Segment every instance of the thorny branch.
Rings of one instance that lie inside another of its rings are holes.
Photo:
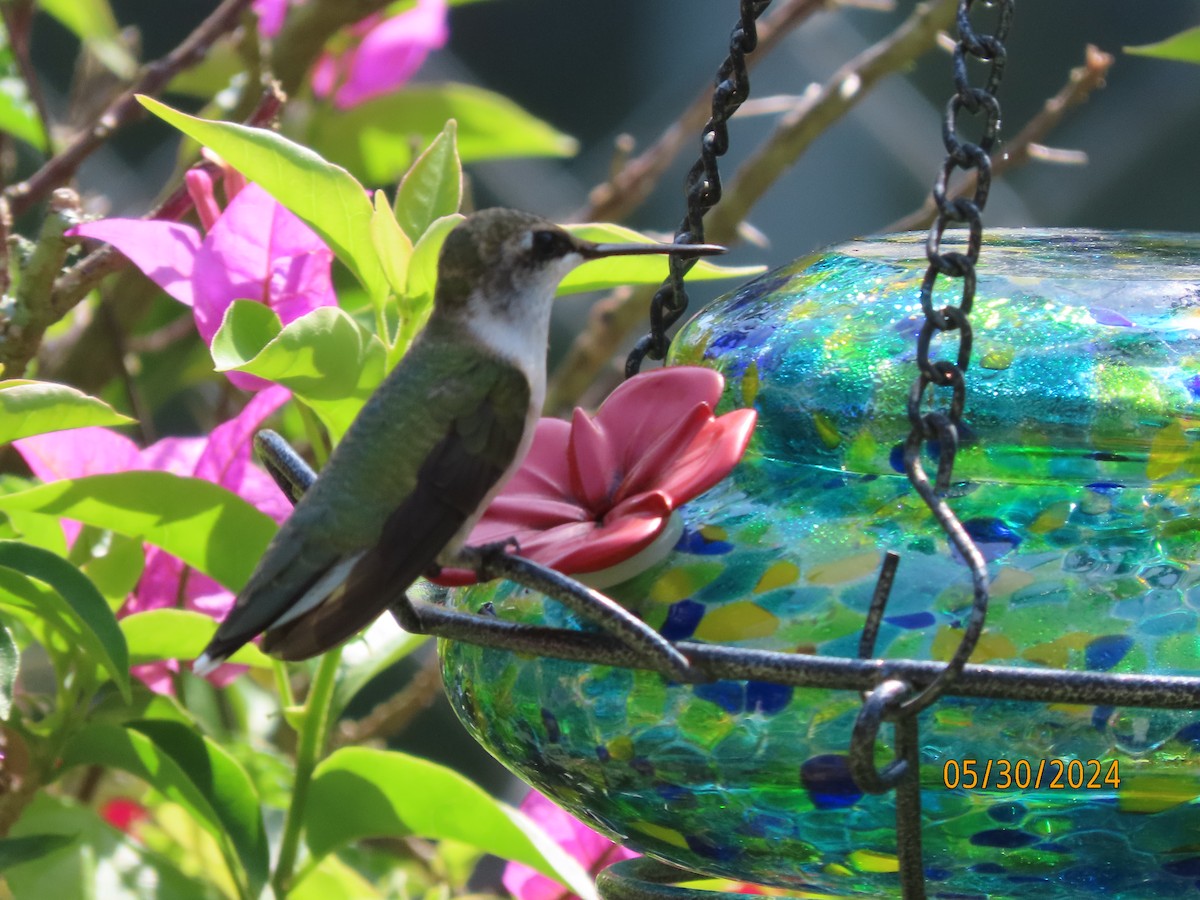
[[[954,0],[939,0],[921,5],[891,34],[841,67],[826,83],[804,94],[800,104],[782,118],[776,129],[724,190],[722,200],[706,218],[706,238],[725,243],[735,241],[739,224],[762,194],[791,166],[819,134],[831,126],[885,76],[899,70],[936,44],[938,31],[951,25],[956,7]],[[654,289],[639,289],[626,294],[627,300],[605,303],[602,313],[593,316],[589,326],[576,340],[555,371],[548,391],[547,410],[560,410],[573,405],[626,338],[630,329],[616,324],[639,319],[613,308],[628,302],[642,317]]]
[[[1067,81],[1054,96],[1046,100],[1040,112],[1031,119],[1014,138],[1003,144],[1004,152],[992,161],[993,177],[1030,161],[1035,147],[1059,124],[1068,110],[1086,101],[1092,92],[1104,86],[1106,77],[1115,60],[1113,56],[1092,45],[1087,45],[1084,65],[1071,70]],[[928,229],[936,213],[936,207],[930,195],[921,208],[889,225],[885,230],[890,232]],[[976,176],[972,171],[947,194],[951,199],[972,194],[975,190]]]
[[[571,217],[577,221],[618,221],[642,203],[671,164],[682,151],[690,147],[711,113],[712,88],[706,87],[650,147],[626,164],[607,182],[591,190],[588,204]],[[839,4],[834,0],[788,0],[758,23],[758,44],[754,54],[747,57],[746,64],[750,70],[776,46],[784,36],[814,13],[831,6],[852,4]]]
[[[117,370],[110,368],[113,354],[96,352],[98,348],[111,342],[110,328],[95,320],[86,327],[64,338],[66,345],[55,346],[50,367],[56,377],[63,378],[85,390],[99,389]],[[111,245],[104,245],[90,253],[55,280],[49,303],[56,320],[65,315],[102,279],[127,267],[129,261]],[[142,218],[149,219],[177,220],[191,210],[192,202],[185,185],[181,183],[166,199]],[[277,85],[269,85],[245,124],[264,127],[275,121],[285,100]],[[113,310],[117,326],[128,327],[143,314],[153,295],[147,294],[138,303],[133,295],[128,295],[120,308]],[[87,358],[75,366],[76,350],[84,354]]]
[[[739,169],[725,190],[721,203],[711,211],[706,223],[708,239],[721,243],[736,239],[738,225],[770,187],[807,149],[817,137],[858,103],[877,82],[902,68],[936,45],[938,33],[953,24],[957,0],[934,0],[918,5],[912,14],[890,35],[846,63],[816,91],[806,92],[803,102],[780,119],[773,133],[756,149]]]
[[[19,215],[70,179],[83,161],[121,128],[144,115],[144,110],[135,98],[137,94],[156,95],[181,71],[199,62],[219,37],[235,28],[252,0],[225,0],[222,4],[179,45],[163,58],[147,65],[129,88],[110,104],[91,127],[75,138],[68,147],[52,158],[28,179],[5,189],[4,196],[8,199],[14,216]]]
[[[860,67],[871,61],[878,67],[881,56],[890,60],[894,69],[903,67],[912,57],[901,58],[882,52],[884,45],[897,39],[898,32],[845,65],[820,88],[807,94],[788,118],[793,124],[789,132],[799,142],[794,156],[767,154],[771,162],[748,162],[742,171],[754,171],[753,184],[744,181],[740,173],[727,188],[722,203],[709,214],[707,238],[726,243],[737,239],[739,223],[770,184],[779,178],[815,138],[851,107],[836,97],[840,84],[859,84],[855,101],[870,87]],[[653,288],[618,289],[593,307],[589,321],[553,374],[546,402],[547,414],[559,413],[578,402],[586,389],[595,382],[599,372],[617,355],[631,331],[642,323]],[[1084,102],[1093,91],[1101,87],[1113,61],[1113,57],[1089,45],[1084,66],[1073,69],[1067,82],[1005,147],[1007,152],[992,163],[996,175],[1027,163],[1033,156],[1030,151],[1060,123],[1068,110]],[[928,228],[932,201],[927,206],[888,226],[886,232]],[[953,195],[973,191],[974,182],[965,178]],[[951,5],[945,3],[939,13],[953,12]]]

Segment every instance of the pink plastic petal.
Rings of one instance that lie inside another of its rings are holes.
[[[571,424],[558,419],[541,418],[537,424],[531,447],[520,467],[504,487],[502,494],[532,494],[574,501],[568,455]]]
[[[603,520],[605,524],[617,522],[620,518],[631,517],[646,517],[662,519],[669,517],[673,508],[669,497],[661,491],[649,491],[627,498],[608,512]]]
[[[284,325],[316,307],[336,304],[330,276],[332,253],[306,225],[270,197],[261,187],[251,184],[235,196],[197,251],[194,278],[196,323],[204,342],[210,343],[227,309],[235,299],[257,300],[274,307]]]
[[[400,88],[416,73],[431,51],[445,45],[449,32],[446,21],[447,7],[445,0],[418,0],[417,7],[387,19],[372,28],[342,62],[346,76],[335,96],[335,105],[344,109]]]
[[[614,843],[577,820],[535,791],[527,795],[520,808],[527,815],[541,826],[565,851],[579,862],[593,876],[613,862],[636,857],[636,853]],[[503,876],[503,885],[518,900],[566,900],[570,897],[558,883],[520,863],[508,863]]]
[[[657,489],[668,495],[675,507],[710,489],[723,479],[738,463],[750,441],[758,414],[752,409],[741,409],[725,414],[706,427],[683,452],[675,457],[669,470],[657,485]]]
[[[616,468],[616,459],[607,434],[598,424],[592,421],[582,409],[576,408],[573,414],[568,452],[568,459],[572,493],[583,506],[599,516],[609,508],[611,495],[618,486],[620,475]]]
[[[150,220],[112,218],[78,225],[65,232],[69,236],[78,236],[104,241],[113,245],[146,275],[172,297],[189,306],[194,306],[192,279],[195,258],[201,244],[201,237],[195,228],[179,223]]]
[[[664,430],[664,424],[679,421],[689,414],[698,404],[705,403],[713,409],[720,399],[725,380],[717,371],[693,365],[663,368],[640,374],[621,383],[602,404],[594,418],[609,434],[620,435],[621,449],[617,462],[624,472],[632,469],[644,451],[655,443]]]
[[[623,516],[616,520],[598,525],[591,523],[565,525],[543,532],[522,544],[522,555],[566,574],[598,571],[624,561],[649,545],[665,526],[666,518],[654,516]]]
[[[664,423],[658,438],[639,450],[632,465],[625,473],[614,499],[619,501],[631,495],[653,489],[672,473],[675,463],[675,458],[686,449],[701,431],[713,422],[712,410],[708,404],[701,402],[677,419]]]
[[[484,543],[476,539],[486,528],[489,532],[495,527],[518,529],[542,529],[568,522],[595,520],[595,515],[575,502],[533,494],[511,494],[504,492],[493,501],[471,535],[471,543]]]

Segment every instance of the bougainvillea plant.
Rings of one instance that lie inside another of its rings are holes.
[[[133,90],[119,100],[120,117],[145,109],[182,133],[180,177],[160,210],[143,216],[94,214],[121,199],[56,194],[37,241],[2,276],[13,298],[0,305],[0,360],[11,377],[0,382],[0,441],[13,447],[0,486],[0,887],[15,896],[232,898],[377,897],[465,891],[474,864],[486,853],[522,864],[563,891],[593,897],[589,871],[548,835],[546,824],[509,807],[450,769],[382,745],[429,698],[429,677],[382,692],[371,683],[423,643],[387,622],[314,664],[285,666],[248,645],[206,680],[189,668],[291,507],[253,456],[254,434],[269,423],[321,465],[361,406],[420,330],[432,305],[438,249],[467,201],[462,164],[502,156],[564,155],[575,143],[499,95],[459,84],[409,84],[426,59],[447,43],[455,3],[444,0],[364,4],[357,22],[323,1],[225,0],[188,40],[213,52],[172,56],[172,90],[210,103],[197,117]],[[253,43],[283,68],[305,31],[335,20],[341,27],[315,44],[289,98],[268,91],[246,124],[221,120],[233,87],[253,84],[228,55]],[[660,281],[663,261],[609,261],[563,287],[564,293]],[[40,114],[31,94],[0,113],[0,129],[47,151],[49,179],[73,152],[11,117]],[[130,62],[129,49],[114,41],[103,1],[88,0],[97,16],[92,44],[117,69]],[[425,111],[410,132],[409,117],[355,118],[411,102]],[[675,503],[713,479],[695,472],[664,495]],[[24,43],[0,53],[19,85]],[[589,224],[588,238],[629,239],[632,232]],[[711,279],[745,274],[704,262],[694,274]],[[78,361],[84,391],[54,380]],[[722,419],[678,437],[704,442]],[[213,78],[232,76],[219,94]]]

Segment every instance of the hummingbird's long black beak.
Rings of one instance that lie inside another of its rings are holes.
[[[587,241],[579,241],[579,252],[587,259],[594,259],[612,256],[627,255],[676,254],[682,256],[705,256],[721,254],[727,252],[727,248],[721,245],[709,244],[641,243],[595,243]]]

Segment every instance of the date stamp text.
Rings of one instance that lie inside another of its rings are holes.
[[[1114,790],[1120,787],[1119,760],[1038,758],[996,759],[947,759],[942,768],[943,787],[949,789],[1006,791],[1005,790]]]

